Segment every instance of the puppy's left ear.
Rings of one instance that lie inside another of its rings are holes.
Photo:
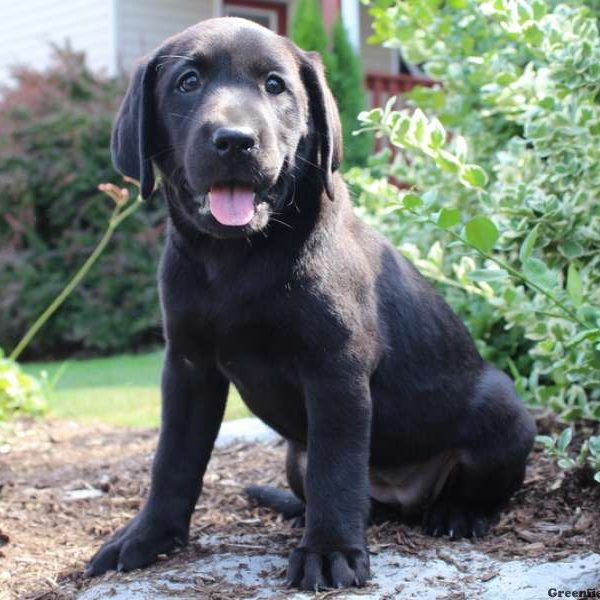
[[[144,199],[149,197],[154,187],[154,175],[151,157],[152,153],[151,146],[154,112],[154,103],[155,61],[151,58],[139,64],[130,81],[128,89],[120,108],[113,128],[111,142],[111,153],[114,166],[119,172],[140,182],[140,193]]]
[[[315,52],[303,52],[300,68],[301,77],[309,99],[309,110],[314,124],[320,157],[320,167],[324,188],[329,198],[333,201],[333,184],[332,175],[340,166],[342,159],[342,132],[339,114],[336,103],[326,81],[324,69],[320,55]]]

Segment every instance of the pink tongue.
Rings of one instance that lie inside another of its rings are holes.
[[[238,185],[232,186],[214,185],[209,191],[208,197],[210,210],[214,218],[223,225],[236,226],[246,225],[250,222],[255,212],[254,201],[254,193],[252,188]]]

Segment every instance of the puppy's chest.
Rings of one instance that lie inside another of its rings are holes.
[[[256,326],[245,328],[219,340],[217,347],[217,363],[220,370],[235,385],[244,401],[253,413],[285,437],[302,440],[305,435],[306,425],[306,414],[304,400],[299,381],[294,344],[284,336],[268,327],[262,328]]]
[[[238,388],[242,388],[250,390],[267,385],[290,383],[296,378],[295,356],[296,352],[294,340],[282,329],[267,322],[255,322],[240,325],[217,337],[216,344],[216,354],[218,366],[230,380],[234,382]]]

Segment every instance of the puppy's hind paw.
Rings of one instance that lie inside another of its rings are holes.
[[[450,503],[438,502],[428,509],[423,520],[423,529],[425,533],[434,537],[448,536],[452,540],[458,540],[464,538],[480,538],[485,536],[489,531],[494,516],[471,508],[467,508]]]

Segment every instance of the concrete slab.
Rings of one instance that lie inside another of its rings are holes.
[[[549,598],[549,590],[584,590],[597,587],[600,577],[600,554],[577,556],[558,562],[544,562],[533,560],[499,561],[471,549],[468,543],[456,543],[450,559],[448,548],[443,554],[434,551],[418,556],[383,551],[372,557],[372,569],[374,576],[368,588],[353,591],[347,590],[336,593],[335,597],[349,600],[370,599],[421,599],[474,597],[483,600],[529,600]],[[306,600],[311,594],[291,592],[284,587],[283,575],[287,562],[284,557],[270,554],[248,556],[217,552],[201,558],[183,567],[168,569],[159,566],[139,574],[139,579],[123,581],[119,575],[82,593],[78,600],[166,600],[170,598],[193,598],[203,591],[209,593],[213,584],[218,583],[215,591],[227,584],[238,592],[240,598]],[[225,541],[215,536],[199,539],[202,546],[207,549]],[[236,539],[236,543],[260,544],[259,535]]]
[[[253,417],[247,417],[223,422],[220,429],[215,445],[219,448],[237,442],[270,442],[281,438],[275,431],[258,419]]]

